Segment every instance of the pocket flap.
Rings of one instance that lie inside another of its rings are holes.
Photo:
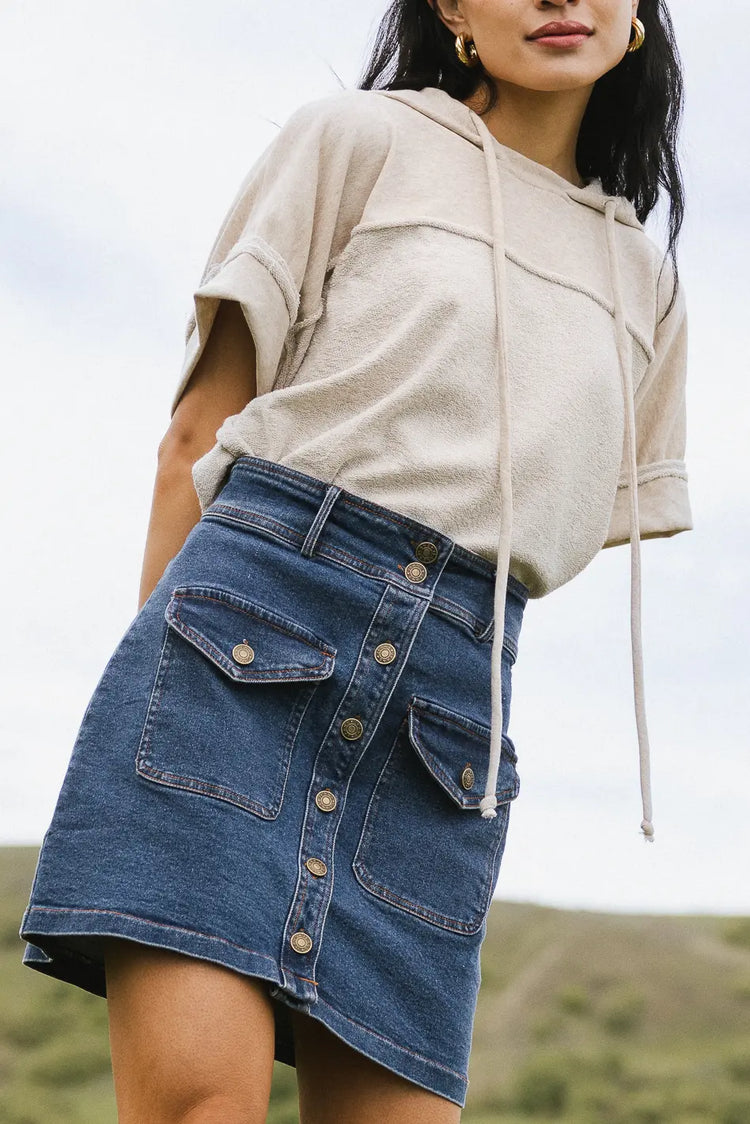
[[[308,629],[291,619],[256,602],[250,601],[230,591],[208,586],[182,586],[175,589],[165,609],[167,623],[236,682],[316,680],[330,676],[334,667],[336,650]]]
[[[413,695],[408,710],[408,730],[411,743],[425,766],[459,807],[466,809],[477,808],[483,796],[488,772],[491,731],[489,727],[433,701]],[[504,733],[503,737],[496,795],[498,803],[508,802],[516,797],[520,790],[520,779],[516,769],[517,755],[512,740]]]

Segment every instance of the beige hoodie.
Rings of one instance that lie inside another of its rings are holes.
[[[502,622],[508,572],[526,584],[532,597],[542,597],[578,574],[603,547],[631,541],[631,640],[644,836],[653,839],[640,629],[640,537],[668,536],[693,528],[685,468],[687,321],[683,287],[665,319],[673,278],[668,258],[658,279],[663,253],[647,235],[628,199],[605,194],[598,178],[581,187],[496,140],[476,113],[441,89],[426,86],[418,91],[341,90],[300,106],[252,166],[223,222],[195,296],[183,368],[172,402],[173,413],[206,342],[220,299],[239,301],[256,344],[258,396],[217,430],[215,446],[192,466],[202,511],[213,501],[234,458],[245,453],[278,461],[427,523],[496,564],[494,619]],[[493,818],[501,744],[501,625],[493,632],[490,758],[481,814]]]

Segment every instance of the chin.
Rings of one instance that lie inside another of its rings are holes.
[[[592,86],[600,75],[599,71],[592,72],[591,66],[583,68],[572,59],[551,60],[550,66],[537,68],[521,76],[517,83],[525,88],[542,92],[558,92]]]

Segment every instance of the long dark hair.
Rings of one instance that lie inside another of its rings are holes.
[[[674,274],[673,292],[664,317],[673,307],[678,283],[676,248],[685,208],[684,187],[676,149],[684,96],[681,65],[666,0],[640,0],[638,15],[646,30],[644,43],[596,81],[580,127],[575,154],[577,168],[584,178],[600,177],[605,193],[627,197],[642,224],[658,202],[661,186],[670,198],[667,253],[671,258]],[[455,51],[455,38],[426,0],[392,0],[378,27],[373,49],[356,86],[360,89],[419,89],[425,86],[439,87],[461,101],[481,90],[486,102],[483,113],[497,105],[498,88],[480,63],[471,69],[460,62]]]

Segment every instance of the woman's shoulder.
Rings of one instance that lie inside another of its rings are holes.
[[[355,88],[343,88],[305,101],[291,112],[281,130],[287,133],[312,130],[320,139],[321,146],[364,143],[371,148],[380,145],[389,148],[393,137],[392,114],[389,110],[388,99],[381,97],[378,91]]]

